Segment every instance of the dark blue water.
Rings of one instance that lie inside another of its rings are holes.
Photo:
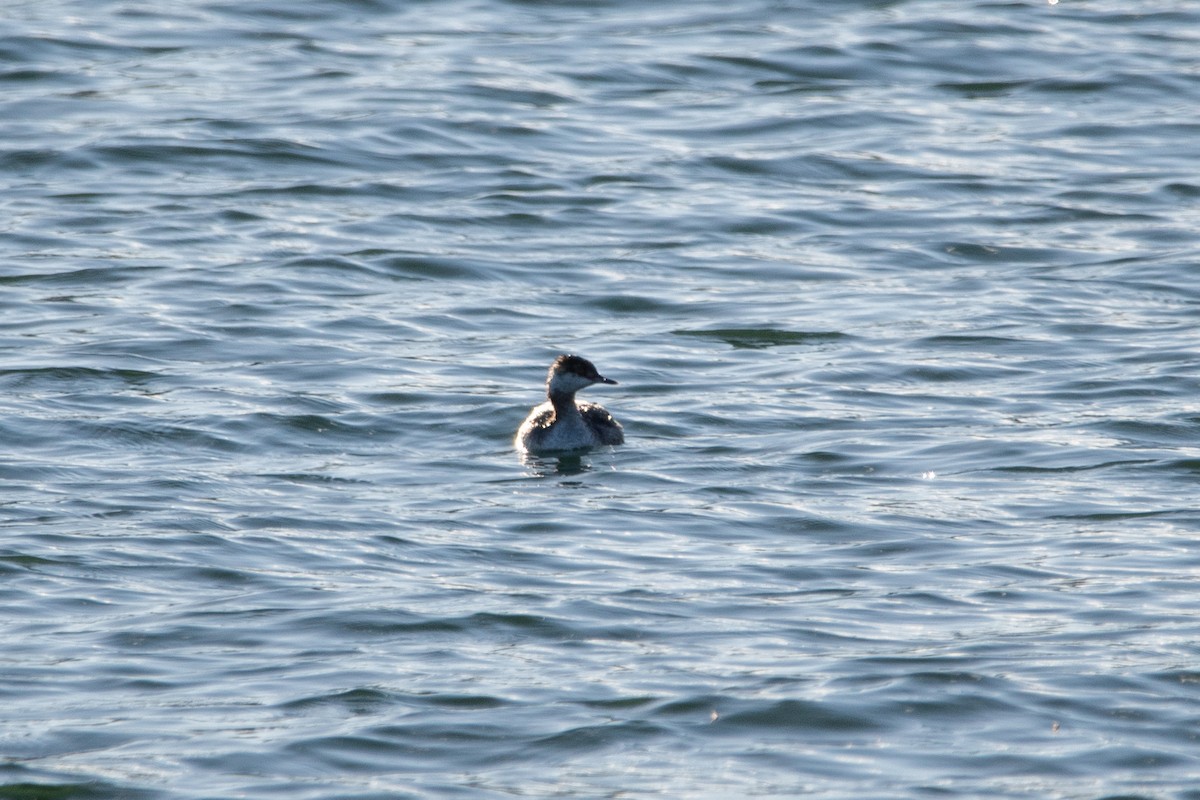
[[[0,10],[0,605],[0,798],[774,798],[1200,798],[1200,345],[1200,10],[1182,2],[696,2],[79,2],[19,0]],[[557,352],[580,352],[621,384],[588,391],[626,425],[627,445],[568,457],[520,458],[510,442]]]

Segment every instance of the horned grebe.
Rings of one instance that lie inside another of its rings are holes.
[[[560,355],[550,367],[547,378],[547,401],[533,408],[517,432],[515,442],[517,448],[527,452],[539,453],[550,451],[570,450],[601,445],[615,445],[624,443],[623,427],[601,405],[590,403],[576,403],[575,395],[579,390],[596,383],[616,385],[617,381],[601,376],[590,361],[575,355]]]

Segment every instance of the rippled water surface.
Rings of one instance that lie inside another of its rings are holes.
[[[435,797],[1200,798],[1200,258],[1200,8],[1178,1],[606,2],[84,2],[15,0],[0,10],[0,499],[0,573],[5,639],[0,655],[0,798],[416,798]],[[576,455],[521,459],[510,441],[558,352],[580,352],[621,385],[589,390],[625,424],[628,444]]]

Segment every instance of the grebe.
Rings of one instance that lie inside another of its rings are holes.
[[[547,378],[547,401],[533,408],[517,432],[515,442],[517,449],[534,453],[577,449],[601,445],[615,445],[624,443],[623,427],[601,405],[590,403],[576,403],[575,395],[579,390],[596,383],[616,385],[617,381],[601,376],[590,361],[575,355],[560,355],[550,367]]]

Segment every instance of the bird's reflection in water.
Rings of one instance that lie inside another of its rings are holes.
[[[579,475],[592,470],[590,462],[585,459],[583,454],[577,453],[567,453],[557,456],[536,456],[525,454],[522,459],[532,475],[536,477],[558,477]]]

